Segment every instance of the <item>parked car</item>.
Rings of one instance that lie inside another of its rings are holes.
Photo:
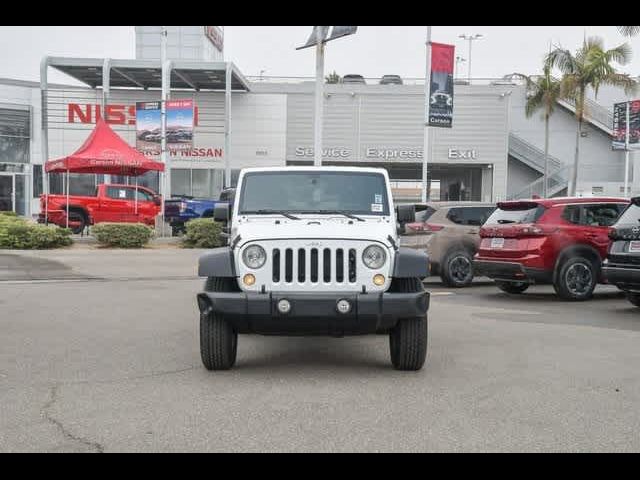
[[[343,77],[342,83],[345,84],[366,84],[366,82],[363,76],[362,75],[352,74],[348,74]]]
[[[512,294],[522,294],[532,283],[551,283],[559,296],[565,300],[590,300],[597,283],[602,282],[602,262],[606,257],[609,244],[609,230],[629,203],[627,199],[611,198],[555,198],[544,200],[530,200],[499,203],[498,208],[487,221],[480,231],[481,242],[474,264],[477,273],[493,278],[502,291]]]
[[[230,370],[235,364],[239,334],[314,336],[389,335],[391,364],[399,371],[420,371],[426,360],[429,298],[421,280],[427,276],[427,259],[425,253],[401,247],[395,223],[407,214],[401,206],[395,213],[387,170],[346,167],[281,167],[242,170],[239,179],[239,198],[233,206],[233,214],[225,207],[215,208],[215,220],[231,222],[229,246],[215,249],[200,258],[198,275],[206,279],[204,289],[196,296],[200,314],[200,345],[203,364],[209,370]]]
[[[640,307],[640,197],[633,198],[630,205],[611,229],[609,234],[611,241],[607,258],[603,265],[603,274],[606,281],[627,293],[628,301],[635,306]]]
[[[161,212],[162,197],[148,188],[127,185],[103,184],[97,186],[95,196],[72,196],[47,194],[40,195],[40,202],[41,212],[38,219],[40,223],[49,222],[65,228],[67,224],[67,204],[69,207],[69,226],[75,234],[82,233],[87,226],[104,222],[140,223],[155,227],[155,218]]]
[[[219,199],[215,200],[185,196],[181,196],[165,201],[165,219],[170,224],[173,234],[176,235],[184,232],[188,221],[199,218],[213,218],[216,206],[222,204],[230,204],[233,200],[233,189],[227,189],[222,192]]]
[[[381,78],[380,83],[382,85],[403,85],[403,81],[401,77],[398,75],[385,75]]]
[[[491,215],[496,208],[496,204],[478,203],[459,203],[436,202],[428,204],[424,210],[416,214],[416,222],[406,225],[405,234],[402,238],[402,246],[424,250],[429,255],[431,275],[439,275],[445,285],[455,288],[467,287],[472,283],[474,276],[473,259],[480,243],[480,228]]]

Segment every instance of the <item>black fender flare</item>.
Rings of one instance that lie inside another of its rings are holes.
[[[199,262],[198,274],[200,277],[237,278],[232,249],[228,247],[222,247],[214,249],[200,257]]]
[[[394,268],[393,273],[393,278],[416,278],[423,279],[429,277],[429,259],[427,254],[423,251],[402,247],[400,247],[396,253]]]
[[[592,246],[585,244],[575,244],[566,247],[560,252],[555,263],[553,274],[553,281],[555,282],[561,266],[565,260],[572,257],[583,253],[587,253],[587,257],[591,256],[599,260],[598,273],[599,278],[602,274],[601,268],[603,260],[598,251]]]

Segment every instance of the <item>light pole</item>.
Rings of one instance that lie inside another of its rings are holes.
[[[460,56],[456,56],[456,57],[455,78],[459,78],[459,64],[463,63],[467,61],[466,59]]]
[[[472,75],[472,45],[473,41],[478,40],[484,38],[484,34],[462,34],[458,37],[469,42],[468,57],[468,80],[470,84]]]

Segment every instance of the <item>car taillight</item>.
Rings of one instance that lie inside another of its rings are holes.
[[[521,237],[532,236],[544,236],[549,235],[555,233],[558,229],[554,227],[547,227],[536,225],[522,225],[517,230],[517,236],[523,236]]]
[[[185,213],[187,209],[187,203],[185,202],[181,202],[180,205],[179,210],[180,208],[180,213]]]
[[[433,224],[427,223],[426,226],[426,230],[433,232],[438,232],[444,229],[445,227],[442,225]]]

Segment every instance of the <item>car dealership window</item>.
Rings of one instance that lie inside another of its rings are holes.
[[[27,110],[21,110],[5,108],[0,108],[0,163],[30,163],[30,133],[31,129],[30,118],[30,112]]]
[[[185,196],[199,198],[217,199],[224,187],[224,170],[220,169],[171,169],[171,195],[174,197]],[[232,186],[236,186],[240,170],[232,170],[232,174],[231,178]]]

